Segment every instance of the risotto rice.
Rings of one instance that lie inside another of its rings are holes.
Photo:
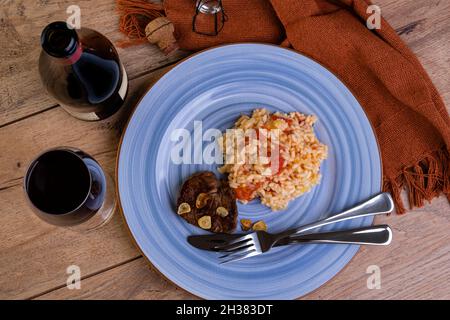
[[[309,191],[316,185],[320,183],[321,176],[319,171],[321,163],[327,156],[327,146],[319,142],[314,133],[313,126],[316,120],[315,115],[306,115],[296,112],[285,114],[278,112],[271,114],[265,109],[255,109],[250,117],[243,114],[234,125],[233,129],[241,129],[245,134],[244,143],[239,143],[235,136],[230,139],[230,132],[235,132],[240,130],[228,131],[222,136],[220,143],[224,154],[225,164],[218,170],[222,173],[227,173],[230,186],[235,190],[237,199],[244,203],[259,197],[262,203],[274,210],[280,210],[285,209],[290,201]],[[256,161],[249,161],[255,153],[260,156]],[[262,142],[262,135],[268,141],[265,146]],[[237,161],[239,156],[244,155],[244,161]],[[236,154],[230,157],[230,150],[234,150]],[[261,156],[263,149],[267,152]],[[251,131],[254,134],[246,134]]]

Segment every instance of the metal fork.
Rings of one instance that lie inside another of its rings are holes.
[[[392,213],[394,206],[393,201],[389,193],[381,193],[358,205],[345,211],[316,222],[294,229],[288,230],[284,232],[276,234],[272,234],[262,231],[254,232],[231,240],[215,246],[214,250],[227,253],[219,257],[222,263],[226,263],[241,260],[253,256],[258,255],[269,250],[274,246],[288,244],[293,238],[294,241],[311,242],[314,234],[308,234],[307,238],[298,236],[303,235],[309,231],[326,225],[352,219],[376,215]],[[377,234],[376,242],[380,236],[387,241],[375,244],[388,244],[387,240],[391,237],[392,233],[388,226],[379,226],[377,227],[371,227],[354,230],[345,231],[340,231],[336,233],[331,233],[321,234],[329,238],[322,240],[315,237],[314,241],[322,243],[331,239],[332,243],[364,243],[370,239],[374,239],[373,236]],[[362,241],[354,241],[360,236]],[[341,238],[344,236],[350,236],[350,242],[348,238]],[[330,237],[339,237],[340,241]],[[390,237],[386,238],[387,234]]]
[[[392,231],[390,227],[386,225],[378,225],[348,230],[331,232],[304,234],[297,235],[289,237],[288,244],[299,243],[344,244],[373,245],[388,245],[392,240]],[[220,250],[227,253],[219,257],[221,264],[240,260],[261,254],[270,250],[277,241],[277,235],[273,235],[262,231],[258,231],[253,233],[246,235],[241,242],[235,243],[240,249],[233,249],[232,245],[230,249]]]

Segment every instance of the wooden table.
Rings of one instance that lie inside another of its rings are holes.
[[[77,120],[69,116],[42,88],[37,70],[40,31],[50,21],[67,19],[66,8],[75,3],[81,7],[82,25],[100,31],[114,42],[122,38],[117,29],[118,20],[114,0],[96,0],[94,9],[91,1],[25,0],[21,1],[3,1],[0,10],[0,162],[0,298],[7,299],[195,299],[196,297],[175,286],[150,268],[129,237],[119,214],[108,225],[96,232],[84,234],[46,224],[35,217],[23,199],[22,182],[25,168],[34,156],[47,148],[64,145],[75,146],[93,155],[109,173],[113,175],[118,142],[125,123],[137,100],[154,80],[160,76],[168,66],[187,54],[180,52],[170,58],[165,57],[158,49],[150,44],[118,50],[130,78],[130,94],[125,106],[114,116],[104,121],[92,123]],[[329,282],[304,298],[309,299],[407,299],[450,298],[450,206],[443,196],[422,208],[411,211],[405,216],[392,215],[375,219],[377,223],[388,223],[394,228],[395,240],[389,247],[362,248],[348,266]],[[450,1],[442,0],[377,0],[385,17],[418,56],[446,102],[450,107]],[[66,268],[70,265],[78,265],[81,269],[81,290],[68,290]],[[367,289],[367,270],[369,265],[378,265],[381,269],[381,289]]]

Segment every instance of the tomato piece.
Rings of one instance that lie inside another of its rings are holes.
[[[260,138],[262,134],[264,138],[266,138],[270,137],[270,132],[271,128],[266,125],[263,125],[263,127],[256,130],[256,136],[259,141]],[[264,130],[264,131],[262,130],[263,128]]]
[[[279,119],[282,120],[286,121],[289,124],[287,125],[292,125],[293,120],[292,119],[279,116],[275,115],[271,115],[271,120],[273,120],[274,121]]]
[[[285,161],[285,159],[280,155],[279,154],[278,161],[278,166],[277,170],[278,169],[276,173],[275,174],[275,175],[279,175],[281,172],[283,168]],[[270,161],[267,166],[267,167],[271,167],[272,166],[272,162]]]
[[[246,186],[241,186],[235,189],[234,189],[236,196],[237,199],[245,201],[249,201],[253,199],[253,195],[254,191],[258,189],[259,186],[255,185],[244,185]]]
[[[279,175],[281,172],[283,168],[285,161],[286,160],[282,157],[281,152],[284,148],[283,146],[279,146],[279,150],[280,152],[278,155],[278,169],[275,175]],[[268,162],[267,167],[271,167],[272,166],[272,162],[270,160],[269,163]],[[271,157],[271,150],[268,150],[268,157]]]
[[[278,170],[276,174],[279,175],[281,172],[282,171],[285,160],[284,159],[281,155],[279,155],[278,162]]]

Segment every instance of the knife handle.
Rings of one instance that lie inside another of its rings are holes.
[[[276,235],[279,242],[283,238],[289,237],[295,234],[311,233],[311,230],[327,225],[343,221],[377,215],[391,213],[394,208],[394,204],[391,195],[385,192],[377,195],[345,211],[307,225],[285,231]]]
[[[298,243],[325,243],[336,244],[381,245],[387,245],[391,243],[392,239],[392,229],[387,225],[378,225],[376,226],[371,226],[348,230],[329,232],[294,235],[284,238],[277,243],[277,246]]]

